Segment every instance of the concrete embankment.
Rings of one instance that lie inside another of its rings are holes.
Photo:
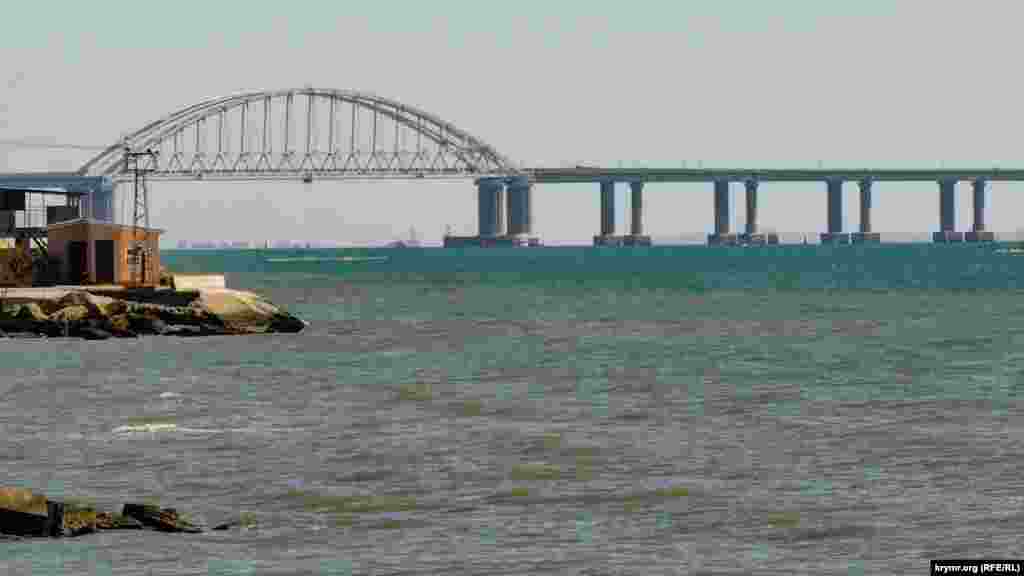
[[[198,289],[151,288],[131,289],[113,286],[26,288],[13,288],[0,291],[0,334],[12,336],[79,337],[89,339],[104,339],[112,337],[136,337],[142,335],[169,335],[190,336],[267,333],[293,333],[301,331],[306,323],[257,294],[220,287],[207,277]]]

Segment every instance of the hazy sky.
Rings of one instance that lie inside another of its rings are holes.
[[[5,7],[0,46],[0,139],[35,138],[102,146],[158,117],[201,100],[242,91],[305,86],[365,90],[427,110],[468,131],[524,165],[555,166],[578,163],[674,166],[703,160],[705,166],[928,166],[1024,166],[1021,64],[1024,4],[1019,1],[731,0],[636,2],[553,1],[217,2],[130,3],[107,0],[100,2],[17,2]],[[151,202],[152,224],[167,229],[168,244],[181,239],[387,241],[416,228],[423,240],[438,241],[447,223],[462,234],[476,231],[476,199],[471,182],[419,183],[154,183]],[[548,242],[586,242],[599,228],[597,185],[541,185],[534,189],[534,230]],[[647,186],[644,225],[656,237],[712,230],[711,186],[664,184]],[[759,197],[760,226],[779,230],[825,231],[825,185],[765,184]],[[936,184],[876,184],[874,230],[928,232],[939,227]],[[0,144],[0,171],[72,170],[89,158],[89,152],[15,149]],[[1024,227],[1024,186],[996,184],[989,200],[988,228],[1002,232]],[[958,196],[957,229],[970,228],[970,189],[964,184]],[[845,223],[851,231],[858,223],[856,187],[847,185]],[[743,226],[742,191],[735,185],[733,227]],[[627,194],[621,185],[618,226],[624,231]]]

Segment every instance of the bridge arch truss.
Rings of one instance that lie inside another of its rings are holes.
[[[158,155],[139,159],[139,167],[147,171],[149,178],[168,179],[392,178],[467,177],[519,175],[520,169],[486,143],[438,117],[394,101],[366,93],[340,90],[306,88],[288,90],[255,92],[208,100],[178,111],[143,127],[102,152],[79,169],[79,175],[121,177],[128,176],[127,151],[155,150]]]

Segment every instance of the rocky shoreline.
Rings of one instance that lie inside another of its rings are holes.
[[[120,514],[97,511],[94,506],[73,501],[64,502],[51,500],[24,488],[14,487],[0,487],[0,535],[5,539],[18,539],[32,537],[74,537],[109,530],[149,530],[162,532],[201,533],[206,530],[193,524],[173,508],[161,508],[154,504],[125,503]],[[241,519],[215,526],[212,530],[224,530],[245,524]]]
[[[145,335],[196,336],[268,333],[297,333],[305,327],[305,322],[253,293],[220,288],[185,291],[162,289],[142,289],[111,292],[72,290],[58,298],[5,298],[0,304],[0,337],[63,337],[102,340],[112,338],[134,338]]]

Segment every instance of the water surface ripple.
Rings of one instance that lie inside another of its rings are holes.
[[[271,252],[169,253],[164,259],[180,271],[227,271],[230,286],[264,293],[312,323],[299,335],[120,341],[0,341],[0,482],[91,499],[101,506],[155,499],[208,526],[248,513],[253,527],[194,535],[106,533],[69,540],[0,543],[0,562],[10,574],[679,574],[917,574],[935,557],[1024,557],[1024,430],[1018,393],[1024,372],[1024,309],[1017,287],[1018,261],[976,247],[893,247],[843,250],[788,246],[769,255],[728,249],[458,251],[434,250],[324,251],[325,258],[268,262]],[[338,260],[376,254],[389,258],[364,262]]]

